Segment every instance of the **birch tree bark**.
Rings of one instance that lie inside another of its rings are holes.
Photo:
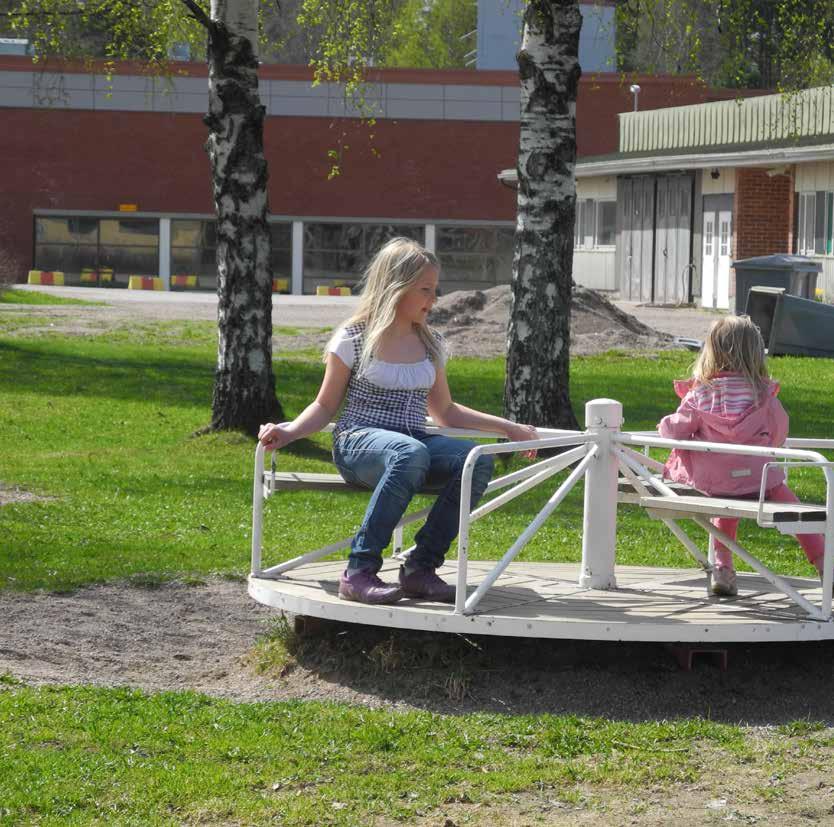
[[[517,56],[521,89],[520,138],[518,160],[518,199],[504,404],[505,415],[512,420],[550,427],[578,428],[569,396],[569,355],[575,189],[576,134],[575,115],[577,90],[581,71],[578,61],[578,41],[582,21],[577,0],[530,0],[525,9],[521,48]]]
[[[209,104],[205,120],[210,133],[205,146],[210,161],[217,227],[218,347],[210,429],[241,429],[255,435],[261,423],[283,419],[283,412],[275,394],[275,379],[272,367],[272,277],[270,263],[271,244],[268,223],[267,165],[263,144],[265,108],[260,102],[257,70],[258,0],[212,0],[208,32]]]

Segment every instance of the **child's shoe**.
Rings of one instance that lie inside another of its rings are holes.
[[[411,598],[421,598],[433,601],[449,603],[455,603],[456,587],[446,583],[432,569],[420,569],[407,573],[405,567],[400,567],[399,582],[405,596]]]
[[[338,594],[341,599],[369,604],[390,604],[399,601],[403,595],[399,586],[387,584],[380,579],[377,574],[369,570],[360,569],[352,571],[345,571],[340,578]]]
[[[711,590],[714,595],[721,596],[736,596],[738,593],[736,572],[728,567],[713,569],[712,575]]]

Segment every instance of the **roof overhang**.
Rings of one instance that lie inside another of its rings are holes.
[[[834,143],[814,145],[763,149],[748,151],[732,151],[709,153],[631,157],[625,156],[596,160],[578,161],[575,168],[576,178],[661,172],[684,170],[736,167],[766,167],[809,162],[834,160]],[[504,169],[497,176],[501,183],[513,186],[517,183],[517,169]]]

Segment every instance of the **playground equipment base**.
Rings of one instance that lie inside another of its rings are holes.
[[[441,632],[559,639],[699,643],[766,642],[834,639],[834,622],[814,621],[759,574],[738,572],[738,597],[720,598],[706,594],[706,575],[699,570],[616,566],[616,590],[589,589],[578,586],[579,565],[513,562],[471,615],[455,614],[451,605],[411,599],[388,606],[373,606],[340,600],[337,583],[345,561],[323,561],[302,566],[273,579],[249,577],[248,590],[251,597],[264,604],[294,614],[367,625]],[[794,577],[786,580],[806,597],[818,604],[821,586],[818,579]],[[471,592],[496,563],[470,560],[467,572]],[[386,582],[396,582],[399,561],[387,559],[380,575]],[[437,572],[449,582],[455,583],[456,567],[454,559]]]

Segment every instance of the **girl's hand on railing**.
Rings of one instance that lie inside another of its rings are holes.
[[[275,451],[284,447],[293,440],[293,437],[287,428],[289,422],[275,424],[268,423],[261,426],[258,435],[258,440],[266,449]]]
[[[507,438],[511,441],[528,441],[538,439],[539,436],[534,426],[525,424],[510,423],[506,430]],[[527,451],[521,452],[522,456],[528,459],[535,459],[537,455],[537,449],[532,449]]]

